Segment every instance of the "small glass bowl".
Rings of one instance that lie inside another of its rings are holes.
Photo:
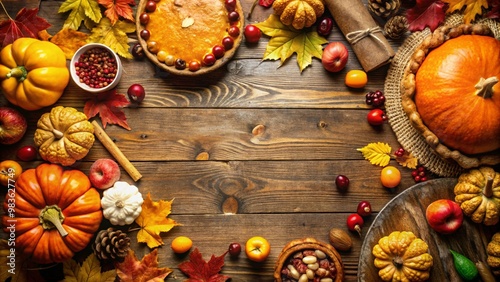
[[[107,91],[117,86],[121,78],[123,72],[123,68],[119,56],[111,49],[107,46],[103,44],[97,43],[89,43],[79,48],[75,53],[70,63],[70,71],[71,77],[75,84],[85,91],[93,93],[98,93]],[[115,60],[116,64],[117,71],[114,78],[111,83],[105,86],[101,87],[91,87],[83,82],[81,82],[76,69],[75,63],[79,61],[81,56],[90,50],[96,48],[105,49]]]

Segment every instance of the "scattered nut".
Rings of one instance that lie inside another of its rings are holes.
[[[349,234],[343,230],[338,228],[332,228],[329,233],[329,240],[332,246],[337,249],[343,251],[347,251],[351,249],[353,244],[352,240]]]

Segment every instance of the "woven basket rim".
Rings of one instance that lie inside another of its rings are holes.
[[[414,52],[420,45],[426,37],[432,33],[428,27],[422,31],[412,33],[403,43],[397,51],[391,63],[385,80],[384,91],[386,97],[386,101],[385,105],[387,114],[389,118],[389,123],[395,134],[400,145],[406,150],[410,152],[418,159],[420,164],[436,175],[444,177],[455,177],[461,174],[465,169],[453,159],[445,159],[428,144],[425,138],[421,135],[419,131],[413,127],[402,105],[402,90],[401,83],[404,78],[404,72]],[[487,25],[492,31],[495,38],[500,39],[500,23],[490,19],[482,19],[476,22]],[[463,16],[456,13],[447,17],[443,25],[454,27],[464,23]]]

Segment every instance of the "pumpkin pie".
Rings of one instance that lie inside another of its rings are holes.
[[[240,1],[234,0],[140,0],[137,12],[137,30],[139,41],[147,57],[162,69],[177,75],[200,75],[214,70],[226,63],[234,54],[241,42],[243,34],[244,16]]]

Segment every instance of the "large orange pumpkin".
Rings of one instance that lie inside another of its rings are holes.
[[[445,145],[466,154],[476,154],[489,152],[500,148],[500,82],[500,41],[488,36],[474,35],[464,35],[448,40],[428,54],[418,71],[416,77],[416,93],[414,98],[417,109],[424,123],[440,140]]]
[[[11,237],[15,237],[15,247],[20,249],[27,256],[37,263],[45,263],[60,262],[70,259],[77,252],[85,248],[97,230],[102,219],[102,214],[100,202],[100,196],[96,189],[92,188],[88,177],[82,172],[78,170],[65,170],[62,166],[55,164],[42,164],[34,169],[28,169],[20,175],[15,184],[15,190],[7,193],[3,206],[5,213],[2,219],[4,229]]]

